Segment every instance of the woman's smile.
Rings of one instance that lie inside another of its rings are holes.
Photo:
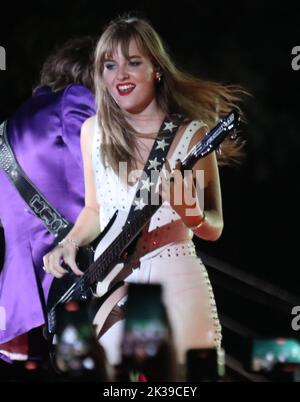
[[[116,86],[116,87],[118,91],[119,95],[124,96],[128,95],[133,91],[136,86],[136,85],[130,82],[125,82],[127,83],[121,83]]]

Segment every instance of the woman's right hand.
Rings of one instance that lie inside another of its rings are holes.
[[[57,246],[43,257],[44,269],[47,273],[59,278],[63,277],[68,271],[62,267],[61,263],[64,263],[70,267],[70,268],[75,274],[80,276],[83,275],[83,272],[79,270],[75,260],[77,251],[76,243],[67,239],[66,239]]]

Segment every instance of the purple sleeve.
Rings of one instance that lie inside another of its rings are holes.
[[[62,107],[61,111],[62,117],[62,131],[63,139],[65,143],[81,168],[82,168],[82,157],[78,143],[80,136],[81,127],[85,120],[96,113],[94,95],[85,87],[81,85],[69,85],[65,91],[62,100]]]

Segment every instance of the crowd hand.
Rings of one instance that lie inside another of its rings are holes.
[[[69,272],[61,266],[63,263],[69,266],[69,267],[75,274],[80,276],[83,275],[83,272],[79,270],[75,260],[78,247],[71,241],[63,241],[51,251],[43,257],[44,268],[43,266],[44,271],[56,277],[56,278],[60,278]]]
[[[172,208],[182,217],[185,217],[187,208],[191,208],[195,207],[196,203],[196,195],[195,188],[192,175],[192,171],[190,171],[183,173],[181,161],[178,159],[176,162],[174,170],[171,172],[170,166],[168,162],[166,162],[165,167],[161,173],[161,184],[160,193],[163,199],[169,202]]]

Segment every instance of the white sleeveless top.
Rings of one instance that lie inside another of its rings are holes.
[[[132,186],[128,185],[118,177],[111,167],[106,167],[101,158],[100,151],[102,140],[101,131],[96,121],[93,140],[92,155],[95,185],[97,198],[99,204],[100,222],[102,232],[116,211],[120,210],[128,213],[131,207],[136,192],[138,181]],[[180,217],[172,208],[168,202],[164,201],[161,207],[155,213],[151,219],[147,232],[142,235],[144,243],[144,254],[155,249],[159,249],[163,246],[170,243],[191,240],[193,236],[193,232],[185,226]],[[192,136],[202,127],[207,125],[201,121],[192,121],[186,128],[177,145],[169,162],[172,169],[174,168],[177,159],[183,159],[187,153]],[[151,238],[155,235],[155,239]]]

